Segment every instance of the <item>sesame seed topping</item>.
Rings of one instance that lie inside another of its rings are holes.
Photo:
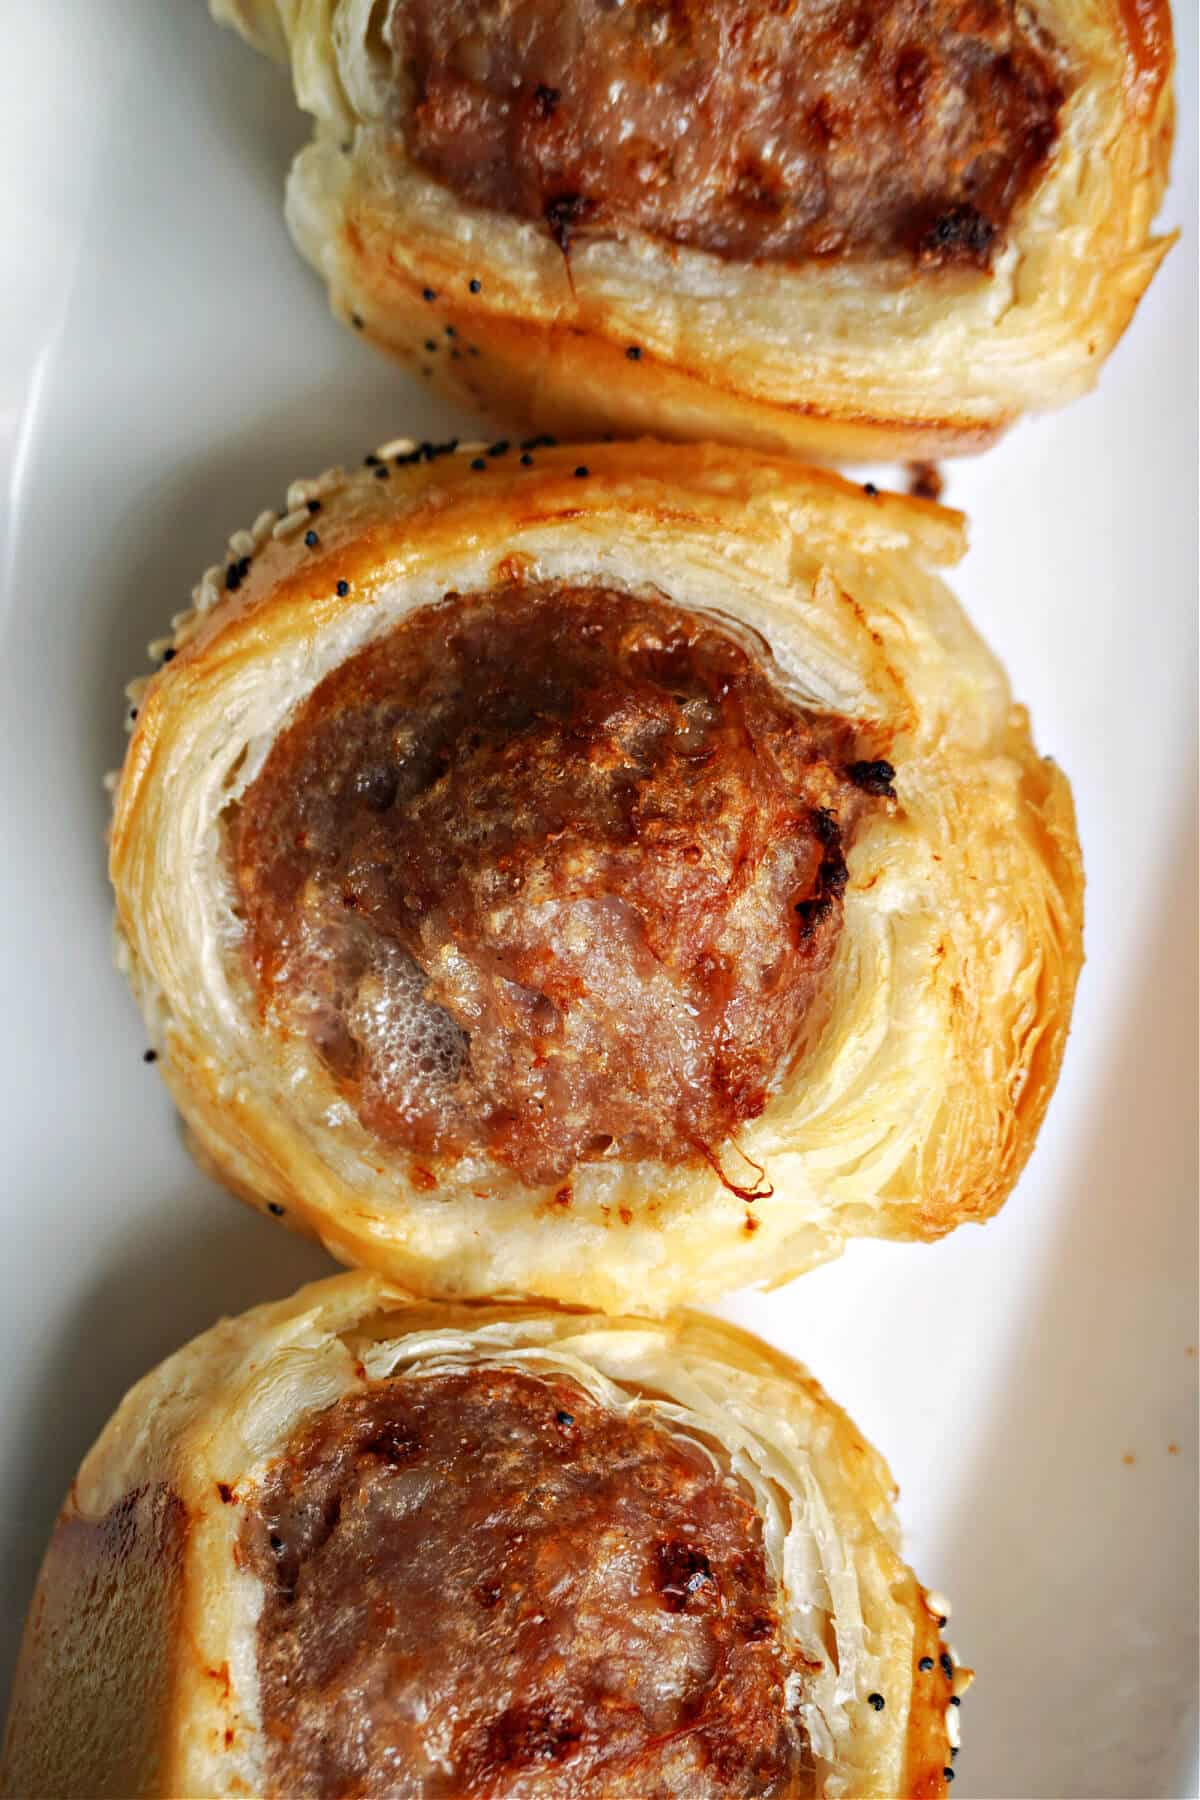
[[[484,470],[487,466],[485,460],[481,457],[474,458],[470,464],[471,470],[480,471]]]
[[[961,1706],[961,1696],[955,1695],[951,1697],[950,1705],[957,1708]]]
[[[390,469],[385,465],[381,465],[373,470],[374,478],[381,481],[390,479]]]
[[[275,540],[281,541],[294,536],[308,517],[306,508],[300,507],[288,513],[274,525],[272,535]]]
[[[953,1680],[954,1670],[950,1657],[946,1652],[942,1652],[939,1656],[939,1664],[944,1674],[948,1680]]]
[[[341,578],[336,585],[336,592],[339,597],[345,597],[349,592],[349,582]]]
[[[575,468],[574,473],[575,477],[581,479],[588,478],[590,471],[586,465],[580,465]]]
[[[176,652],[173,647],[168,647],[163,653],[162,660],[165,665],[174,659]]]
[[[315,498],[311,498],[306,501],[307,510],[310,515],[316,515],[321,509],[321,501]]]
[[[476,278],[472,278],[468,283],[469,291],[474,294],[480,293],[482,286],[481,281]]]
[[[509,448],[509,441],[501,439],[489,446],[486,454],[490,457],[497,457],[506,453]]]
[[[425,287],[422,291],[422,297],[425,302],[430,303],[437,299],[436,291],[429,287]]]
[[[574,1415],[565,1410],[559,1410],[556,1416],[559,1423],[568,1426],[574,1424]]]
[[[530,453],[526,452],[520,456],[520,461],[523,466],[529,467],[533,465],[533,458]]]
[[[285,1209],[282,1205],[276,1202],[268,1202],[268,1211],[275,1216],[279,1217],[284,1215]]]
[[[955,1770],[949,1766],[943,1768],[943,1777],[949,1783],[955,1779]]]
[[[641,359],[642,353],[641,347],[637,345],[629,345],[625,351],[625,355],[628,360],[637,361]]]
[[[147,1064],[154,1064],[157,1060],[157,1051],[151,1048],[144,1051],[143,1056],[143,1062]]]
[[[307,547],[314,548],[318,546],[319,542],[319,538],[316,531],[311,528],[304,533],[304,542]]]
[[[356,312],[351,313],[351,322],[354,329],[359,330],[363,329],[364,322],[362,316]]]
[[[446,325],[444,328],[444,332],[447,337],[452,339],[457,336],[456,328],[452,325]]]
[[[921,1672],[928,1672],[932,1671],[935,1665],[932,1657],[928,1656],[924,1656],[919,1660],[918,1667]]]
[[[876,1712],[880,1712],[884,1709],[886,1704],[884,1696],[878,1692],[873,1692],[867,1696],[868,1702]]]
[[[436,352],[438,348],[437,342],[432,339],[426,339],[424,345],[426,352]]]
[[[369,452],[364,458],[364,466],[371,467],[377,466],[381,459],[376,452]]]
[[[869,481],[863,484],[863,492],[869,497],[876,497],[879,492],[878,487],[872,482]]]

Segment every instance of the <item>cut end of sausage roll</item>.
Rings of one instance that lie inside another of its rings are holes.
[[[1166,178],[1172,130],[1172,34],[1167,0],[972,0],[876,0],[869,5],[732,0],[713,5],[483,3],[213,0],[214,12],[290,62],[298,99],[318,123],[289,180],[288,219],[299,248],[327,280],[336,312],[460,400],[563,435],[650,430],[663,437],[707,437],[827,457],[934,457],[981,449],[1022,413],[1054,407],[1091,387],[1170,242],[1151,233]]]
[[[419,1305],[374,1277],[351,1274],[216,1326],[132,1389],[83,1465],[55,1529],[29,1616],[6,1739],[4,1792],[67,1795],[444,1795],[632,1797],[944,1795],[958,1742],[958,1703],[970,1680],[942,1639],[946,1602],[924,1591],[900,1558],[893,1486],[883,1462],[807,1374],[741,1331],[691,1315],[660,1323],[516,1306]]]
[[[430,1294],[526,1293],[639,1311],[794,1273],[835,1253],[852,1234],[926,1239],[996,1210],[1025,1162],[1058,1073],[1080,959],[1081,874],[1067,782],[1037,755],[1002,674],[929,566],[960,553],[959,515],[744,452],[695,448],[414,445],[399,439],[347,474],[294,485],[283,520],[266,513],[204,577],[152,680],[132,687],[132,740],[116,789],[111,851],[121,954],[199,1157],[235,1190],[354,1261]]]

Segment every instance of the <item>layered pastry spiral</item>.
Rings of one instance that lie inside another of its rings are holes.
[[[1058,769],[1037,757],[1002,674],[929,566],[960,553],[959,516],[746,452],[653,446],[459,448],[395,442],[360,469],[294,485],[287,515],[235,535],[133,695],[131,743],[116,788],[111,848],[120,953],[199,1157],[235,1190],[354,1261],[433,1294],[531,1293],[639,1310],[794,1272],[836,1252],[849,1234],[931,1238],[998,1207],[1027,1157],[1058,1072],[1080,958],[1081,875],[1069,791]]]
[[[837,456],[934,455],[981,448],[1021,413],[1056,405],[1091,386],[1168,246],[1151,228],[1166,178],[1172,126],[1170,17],[1167,0],[871,0],[720,0],[719,5],[470,0],[212,0],[214,12],[290,63],[299,103],[315,116],[315,140],[295,161],[288,188],[288,220],[301,251],[325,276],[338,313],[467,404],[488,403],[504,418],[572,434],[644,430]]]
[[[902,1560],[887,1467],[804,1371],[732,1327],[690,1315],[659,1323],[525,1306],[418,1304],[372,1276],[353,1273],[215,1326],[134,1387],[83,1464],[54,1530],[29,1617],[7,1733],[2,1791],[14,1794],[507,1797],[934,1796],[946,1793],[958,1739],[956,1706],[969,1680],[941,1639],[946,1602],[925,1592]]]

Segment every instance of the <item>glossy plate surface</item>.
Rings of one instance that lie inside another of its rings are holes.
[[[445,437],[463,423],[331,322],[320,286],[291,250],[279,210],[284,169],[306,132],[281,77],[208,22],[201,0],[42,0],[8,12],[0,89],[5,178],[0,186],[0,464],[5,522],[0,559],[0,1107],[4,1112],[0,1302],[0,1693],[6,1689],[27,1596],[55,1509],[81,1456],[130,1382],[217,1316],[281,1294],[330,1265],[205,1182],[189,1161],[110,950],[102,777],[121,755],[122,687],[227,536],[304,475],[402,432]],[[932,1247],[862,1246],[783,1292],[739,1297],[727,1310],[807,1362],[891,1460],[916,1569],[954,1599],[953,1638],[981,1678],[964,1705],[957,1796],[1194,1796],[1188,1711],[1196,1690],[1196,1069],[1195,1065],[1196,285],[1195,6],[1180,6],[1181,132],[1166,219],[1186,229],[1094,397],[1022,429],[978,464],[949,466],[947,500],[969,512],[973,548],[954,584],[1031,708],[1039,742],[1073,777],[1088,871],[1088,956],[1064,1077],[1033,1164],[1001,1218]]]

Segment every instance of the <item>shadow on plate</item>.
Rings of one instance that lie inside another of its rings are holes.
[[[1174,867],[1159,889],[1156,931],[1128,978],[1133,1001],[1114,1044],[1108,1078],[1088,1111],[1097,1127],[1061,1205],[1062,1224],[1031,1329],[1017,1349],[945,1561],[958,1571],[953,1598],[964,1628],[961,1651],[980,1671],[977,1706],[965,1700],[960,1794],[1048,1797],[1163,1796],[1178,1791],[1179,1726],[1196,1689],[1195,1630],[1196,1553],[1195,1494],[1196,1045],[1190,1007],[1179,997],[1195,993],[1195,810],[1181,817]],[[1009,1692],[996,1685],[1001,1670],[1022,1672]],[[1016,1468],[1034,1472],[1028,1487],[1013,1484]],[[1178,1548],[1175,1569],[1161,1551],[1164,1539]],[[1077,1661],[1081,1639],[1091,1646],[1085,1667]]]
[[[335,1272],[336,1266],[321,1247],[284,1229],[273,1232],[268,1221],[218,1190],[200,1197],[201,1177],[194,1175],[188,1188],[164,1194],[161,1212],[149,1233],[143,1227],[80,1300],[56,1336],[48,1331],[39,1368],[21,1388],[24,1415],[12,1428],[27,1448],[20,1487],[7,1496],[0,1545],[0,1718],[4,1710],[27,1604],[54,1518],[81,1461],[128,1388],[168,1355],[224,1316],[285,1296],[307,1281]]]

